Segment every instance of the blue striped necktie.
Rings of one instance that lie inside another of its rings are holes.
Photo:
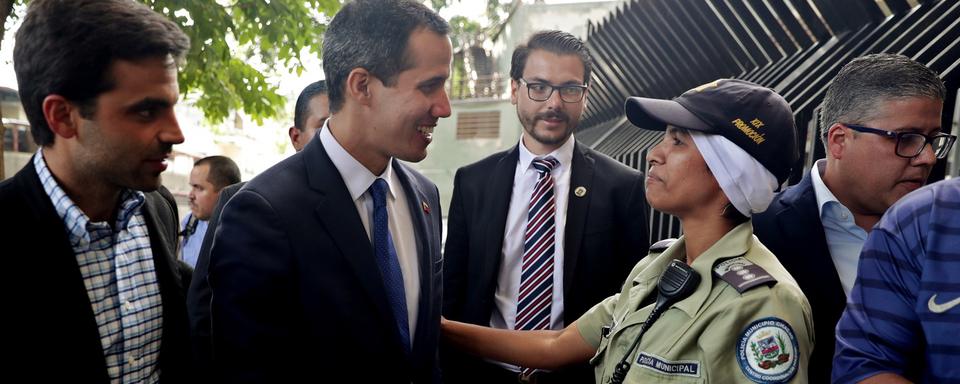
[[[388,189],[387,181],[378,177],[371,186],[369,191],[373,199],[374,210],[373,231],[373,242],[375,253],[375,258],[380,271],[386,292],[387,299],[395,319],[401,341],[407,353],[411,352],[411,343],[409,333],[409,325],[403,277],[395,247],[388,226],[388,214],[386,204],[386,193]]]
[[[554,157],[533,159],[532,165],[538,173],[538,179],[530,199],[526,228],[524,236],[524,252],[522,258],[521,276],[515,330],[536,330],[549,329],[551,318],[551,307],[553,295],[553,285],[555,242],[555,203],[554,184],[551,172],[559,163]],[[527,377],[535,371],[530,368],[524,368],[522,374]]]

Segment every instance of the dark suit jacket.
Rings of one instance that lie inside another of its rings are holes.
[[[809,378],[811,383],[829,383],[835,344],[835,327],[845,307],[846,297],[828,249],[811,176],[808,172],[799,183],[777,194],[767,210],[753,217],[754,232],[761,242],[773,252],[796,281],[810,302],[814,323],[815,345],[809,366]]]
[[[632,267],[646,254],[649,244],[643,177],[641,173],[584,146],[577,142],[573,152],[564,243],[564,322],[569,325],[595,304],[618,291]],[[448,220],[448,235],[445,246],[444,315],[450,319],[488,326],[492,314],[506,223],[519,151],[516,146],[509,150],[495,154],[458,170]],[[454,382],[469,381],[470,361],[444,352],[455,360],[445,367],[444,375]],[[578,371],[561,374],[569,377],[571,382],[593,381],[592,369],[583,364]],[[587,191],[583,197],[576,197],[575,190],[582,185]]]
[[[31,160],[23,169],[10,179],[0,183],[0,211],[3,217],[0,244],[8,277],[4,278],[4,295],[12,299],[7,302],[8,318],[12,326],[4,344],[13,348],[4,361],[6,382],[21,381],[24,375],[45,382],[109,383],[99,332],[83,279],[64,224],[44,190]],[[163,187],[159,191],[147,193],[143,210],[151,240],[153,258],[162,299],[163,317],[160,357],[161,381],[168,383],[190,382],[192,378],[185,296],[191,270],[187,265],[176,260],[178,220],[177,209],[171,194]]]
[[[387,302],[385,291],[374,256],[374,251],[346,185],[318,139],[305,148],[252,180],[225,205],[211,252],[209,279],[212,290],[213,356],[218,378],[227,382],[329,382],[335,377],[348,377],[351,381],[377,383],[428,383],[440,381],[437,354],[442,289],[441,220],[438,192],[435,184],[396,160],[392,163],[408,199],[418,249],[421,293],[412,353],[405,352]]]
[[[217,203],[209,219],[207,229],[201,244],[196,265],[187,295],[187,308],[189,316],[191,341],[198,374],[203,378],[202,382],[207,382],[212,379],[212,356],[210,332],[211,328],[210,305],[212,294],[208,280],[210,251],[223,208],[233,195],[247,183],[241,182],[223,188],[220,192]]]

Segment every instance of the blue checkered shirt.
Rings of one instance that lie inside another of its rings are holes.
[[[145,196],[140,191],[126,190],[121,194],[120,207],[114,227],[106,222],[92,222],[60,187],[46,166],[41,148],[33,159],[37,173],[58,214],[63,221],[83,278],[96,320],[111,383],[157,383],[160,373],[158,362],[162,331],[162,312],[161,297],[157,280],[148,230],[142,212]]]

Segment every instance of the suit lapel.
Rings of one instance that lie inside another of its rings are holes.
[[[594,171],[594,161],[577,141],[573,152],[571,174],[568,196],[565,228],[564,251],[563,255],[564,261],[563,279],[565,296],[570,292],[572,279],[574,274],[584,233],[585,222],[592,194],[590,194]],[[580,187],[584,187],[587,193],[581,197],[576,196],[576,190]]]
[[[322,226],[327,230],[340,253],[351,267],[368,299],[374,304],[378,316],[385,326],[392,326],[392,317],[386,298],[386,294],[374,256],[374,251],[353,201],[341,176],[321,145],[310,145],[301,152],[308,180],[308,185],[321,194],[314,211]],[[399,339],[396,343],[399,349]]]
[[[483,238],[486,245],[485,250],[480,260],[480,282],[492,282],[491,289],[495,289],[498,270],[500,266],[505,227],[513,188],[513,184],[519,156],[519,150],[516,146],[497,162],[490,176],[490,188],[484,197],[486,203],[482,205],[485,212],[479,212],[485,219],[481,223],[484,233]],[[493,295],[493,290],[488,293]]]
[[[797,186],[787,191],[787,196],[782,200],[787,209],[777,215],[784,215],[784,219],[778,220],[781,226],[781,232],[790,237],[788,244],[808,244],[810,247],[806,257],[792,258],[783,261],[788,270],[804,271],[797,277],[810,279],[811,284],[824,292],[820,297],[836,297],[832,300],[831,307],[840,307],[841,311],[846,302],[846,296],[843,291],[835,265],[829,252],[823,227],[819,214],[819,209],[811,176],[807,174]],[[821,282],[813,284],[814,280]]]

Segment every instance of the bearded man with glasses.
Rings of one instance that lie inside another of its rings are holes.
[[[873,54],[857,58],[843,67],[827,89],[819,119],[826,158],[818,160],[798,184],[778,194],[767,211],[754,217],[755,234],[778,258],[795,279],[808,298],[813,312],[816,347],[811,357],[808,375],[810,382],[823,383],[830,382],[835,340],[835,329],[856,280],[861,250],[871,230],[891,205],[908,193],[923,186],[937,160],[946,157],[956,137],[941,132],[941,120],[945,88],[937,74],[923,65],[904,56],[891,54]]]
[[[648,251],[647,212],[642,174],[577,142],[573,134],[587,102],[592,62],[585,44],[574,35],[559,31],[541,31],[514,50],[511,65],[511,99],[523,130],[519,144],[458,170],[449,214],[444,259],[444,314],[448,319],[504,329],[563,329],[599,301],[615,293],[635,263]],[[445,381],[452,383],[581,383],[594,381],[593,369],[585,363],[551,373],[467,356],[450,348],[443,351]]]

